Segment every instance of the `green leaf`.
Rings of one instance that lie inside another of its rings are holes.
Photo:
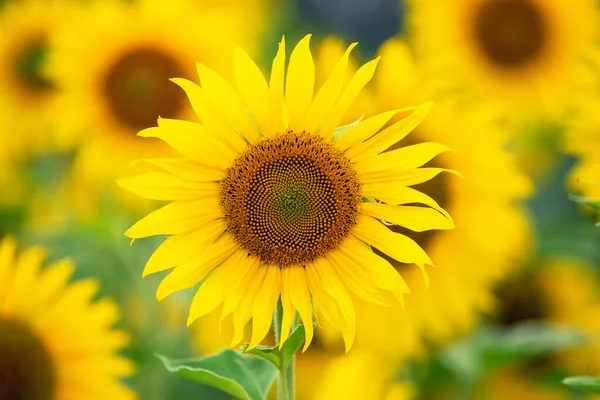
[[[260,358],[246,356],[232,349],[226,349],[214,355],[199,358],[178,360],[169,358],[161,355],[157,355],[169,372],[173,372],[183,378],[217,388],[240,399],[249,400],[261,400],[265,399],[278,374],[277,369],[269,362]]]
[[[568,377],[562,380],[565,385],[588,392],[592,393],[596,393],[600,394],[600,378],[591,377],[583,376],[576,376],[574,377]]]
[[[263,358],[271,362],[279,369],[285,369],[288,365],[294,355],[305,342],[305,333],[304,326],[301,324],[295,328],[284,344],[280,351],[277,346],[272,347],[266,346],[258,346],[251,350],[246,350],[248,345],[243,346],[241,350],[242,352],[252,354]]]

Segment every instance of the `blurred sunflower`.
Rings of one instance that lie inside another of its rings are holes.
[[[570,0],[567,8],[563,0],[433,0],[429,1],[412,1],[410,22],[413,29],[417,53],[431,73],[431,78],[437,80],[439,90],[448,90],[455,94],[466,96],[472,102],[484,100],[498,103],[501,108],[517,118],[533,118],[537,116],[548,116],[553,118],[563,112],[580,88],[590,81],[593,69],[598,67],[598,12],[594,0]]]
[[[404,277],[411,289],[411,295],[407,297],[405,309],[395,308],[376,309],[364,303],[358,310],[357,318],[369,321],[357,327],[357,346],[375,347],[379,351],[400,356],[419,356],[425,343],[440,343],[472,327],[480,312],[492,310],[494,302],[491,287],[505,276],[515,262],[527,254],[530,234],[526,214],[520,202],[531,193],[531,185],[506,149],[504,136],[495,122],[495,114],[484,107],[470,107],[468,112],[447,101],[439,101],[430,115],[411,135],[397,144],[405,149],[418,148],[418,142],[442,142],[457,152],[442,154],[424,167],[444,168],[461,171],[466,179],[459,179],[449,174],[439,176],[414,188],[432,197],[456,219],[456,229],[452,231],[419,232],[416,228],[412,232],[401,227],[392,227],[393,231],[407,235],[415,240],[435,260],[438,267],[430,271],[431,289],[426,291],[415,272],[388,258]],[[407,47],[401,40],[391,39],[379,50],[382,58],[378,74],[375,96],[379,109],[395,108],[424,101],[429,96],[426,76],[415,65]],[[432,146],[429,151],[434,152],[440,149]]]
[[[3,88],[0,92],[0,108],[2,112],[0,135],[4,147],[9,146],[12,154],[17,154],[27,149],[40,148],[47,143],[46,137],[49,119],[56,92],[54,82],[43,74],[43,68],[48,58],[50,35],[69,18],[69,11],[74,7],[70,1],[23,0],[7,3],[0,15],[0,25],[2,32],[0,36],[0,84]]]
[[[410,237],[391,231],[385,224],[396,224],[422,230],[453,228],[452,219],[429,197],[412,188],[445,170],[438,168],[417,168],[446,148],[435,143],[401,150],[402,158],[379,154],[405,136],[425,118],[432,104],[383,113],[362,121],[341,134],[336,128],[365,84],[372,78],[378,60],[363,65],[344,88],[343,80],[350,53],[355,45],[350,46],[314,98],[315,69],[306,35],[292,51],[285,80],[285,41],[281,42],[272,67],[270,84],[248,55],[237,48],[234,65],[236,91],[224,78],[201,64],[198,69],[202,87],[182,78],[173,80],[185,90],[202,123],[160,118],[157,126],[140,132],[140,136],[162,139],[185,157],[149,161],[161,170],[121,180],[120,184],[142,197],[174,201],[137,222],[125,234],[133,239],[157,235],[171,235],[148,260],[144,275],[176,267],[162,281],[156,294],[159,299],[202,282],[192,302],[188,324],[222,305],[221,316],[233,315],[234,343],[241,341],[246,323],[253,317],[251,347],[257,346],[270,329],[273,311],[280,295],[283,308],[281,345],[287,338],[297,310],[306,330],[305,351],[313,337],[313,304],[343,335],[347,350],[353,343],[355,328],[354,307],[349,292],[381,306],[400,302],[409,289],[387,261],[371,251],[370,245],[400,262],[418,265],[424,275],[424,267],[432,261]],[[409,109],[411,114],[379,132],[394,115]],[[407,203],[423,204],[428,207],[410,207]]]
[[[76,23],[65,26],[53,38],[54,51],[48,71],[61,90],[56,110],[57,140],[60,146],[68,148],[78,144],[84,144],[75,162],[74,178],[77,195],[81,196],[84,204],[95,199],[100,189],[113,180],[131,160],[167,153],[165,146],[157,140],[142,140],[136,136],[138,131],[155,123],[157,116],[188,119],[194,118],[193,111],[176,85],[168,80],[174,77],[193,77],[198,59],[216,70],[230,74],[234,42],[246,43],[252,47],[253,26],[249,26],[243,15],[214,6],[204,7],[193,1],[181,0],[165,3],[149,0],[130,2],[112,0],[95,2],[78,14]]]
[[[134,399],[136,395],[120,382],[119,378],[130,375],[133,367],[129,361],[116,354],[127,343],[127,335],[111,328],[119,316],[115,303],[105,299],[92,301],[98,289],[97,283],[93,280],[84,280],[71,284],[67,284],[74,268],[69,260],[59,261],[45,268],[40,268],[45,254],[39,247],[26,249],[19,257],[15,256],[17,243],[9,236],[0,242],[0,383],[0,399],[53,399],[57,400],[78,399]]]

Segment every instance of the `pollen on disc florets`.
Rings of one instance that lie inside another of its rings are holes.
[[[361,199],[359,182],[349,160],[331,144],[318,135],[288,131],[274,138],[262,140],[239,155],[227,172],[226,177],[221,183],[220,200],[228,229],[241,247],[264,262],[282,266],[301,265],[324,255],[335,248],[349,233],[357,218]]]

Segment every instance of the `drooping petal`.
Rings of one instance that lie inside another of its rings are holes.
[[[458,171],[442,168],[415,168],[417,169],[395,170],[382,170],[377,173],[372,173],[364,175],[358,169],[357,174],[360,181],[365,184],[372,184],[376,183],[385,184],[391,184],[409,186],[417,185],[430,180],[442,172],[448,172],[461,177],[463,176]]]
[[[228,289],[227,294],[222,310],[221,317],[221,321],[235,310],[240,303],[245,289],[249,284],[257,272],[261,261],[255,257],[248,256],[246,251],[242,250],[238,250],[231,258],[233,268],[231,274],[231,281]]]
[[[150,172],[127,178],[117,180],[117,183],[124,188],[143,198],[158,200],[185,200],[209,198],[219,197],[219,185],[215,182],[192,182],[184,180],[168,173],[156,172]]]
[[[209,222],[222,217],[222,212],[219,206],[219,197],[197,200],[182,200],[173,202],[159,209],[154,211],[133,225],[125,234],[129,238],[142,238],[157,235],[166,235],[184,233],[192,230]]]
[[[310,49],[310,40],[312,35],[308,34],[296,45],[291,54],[286,77],[286,87],[285,100],[289,116],[289,128],[293,130],[300,131],[304,130],[304,123],[312,100],[315,80],[315,68]]]
[[[356,295],[367,302],[381,306],[390,306],[380,294],[380,290],[375,284],[369,273],[356,264],[355,260],[342,253],[338,249],[327,254],[326,258],[329,262],[345,286]]]
[[[294,307],[299,313],[303,323],[306,337],[303,352],[307,350],[313,338],[313,329],[312,308],[309,289],[307,285],[304,267],[294,266],[284,267],[284,269],[289,269],[287,276],[288,282],[288,288],[290,292],[290,299]]]
[[[321,126],[327,115],[331,111],[341,92],[348,63],[351,51],[355,48],[358,43],[352,43],[347,49],[336,65],[328,78],[318,92],[308,111],[305,125],[308,132],[316,132]]]
[[[371,80],[375,71],[379,58],[378,58],[363,65],[352,78],[328,116],[319,133],[325,138],[332,139],[334,130],[339,126],[341,121],[348,111],[356,98],[365,85]]]
[[[306,266],[306,275],[307,283],[317,309],[322,311],[324,315],[335,327],[341,331],[344,338],[346,353],[351,349],[354,340],[356,324],[354,305],[346,289],[330,263],[324,258],[319,258],[312,263]]]
[[[226,229],[226,225],[223,219],[217,219],[191,231],[177,235],[173,235],[168,238],[156,249],[147,262],[143,272],[143,277],[153,273],[169,269],[186,261],[196,254],[204,250],[204,248],[211,245]]]
[[[252,315],[252,337],[249,345],[249,349],[255,348],[267,334],[270,328],[273,318],[273,314],[276,304],[281,292],[281,274],[279,266],[273,265],[263,266],[266,270],[266,275],[262,285],[254,300]]]
[[[233,254],[238,245],[232,237],[228,234],[223,234],[217,241],[203,251],[193,256],[192,258],[178,266],[163,279],[157,290],[157,297],[159,301],[167,296],[177,291],[191,287],[201,280],[205,275],[223,262]]]
[[[394,110],[378,114],[362,121],[351,128],[338,138],[335,144],[339,150],[344,151],[353,146],[359,144],[368,139],[378,132],[394,115],[404,111],[416,109],[414,106],[406,109]]]
[[[428,280],[425,270],[425,264],[434,265],[429,257],[421,247],[412,239],[404,235],[392,231],[376,220],[368,216],[360,215],[356,225],[351,232],[358,239],[376,248],[401,263],[414,264],[418,265],[423,273],[427,284]]]
[[[293,305],[291,298],[291,292],[290,285],[291,279],[290,275],[291,268],[281,268],[281,299],[283,312],[279,342],[279,348],[281,349],[283,345],[289,336],[292,325],[296,315],[296,310]]]
[[[410,206],[402,206],[374,203],[361,203],[361,213],[388,222],[401,226],[416,232],[421,232],[434,229],[453,229],[455,226],[452,220],[438,211],[428,207]]]
[[[422,105],[406,117],[395,123],[382,131],[375,136],[363,143],[350,148],[346,153],[347,157],[354,161],[358,161],[362,158],[373,156],[382,152],[405,137],[422,122],[432,108],[433,103],[429,102]]]
[[[259,138],[259,134],[258,129],[250,117],[244,105],[236,92],[230,84],[220,75],[200,63],[197,63],[197,69],[202,87],[213,100],[214,98],[214,104],[218,105],[221,111],[225,114],[229,115],[231,122],[243,136],[251,143],[255,143]]]
[[[277,133],[281,133],[285,131],[287,127],[287,122],[284,117],[285,112],[284,109],[285,104],[284,99],[285,62],[286,58],[285,35],[279,44],[277,55],[273,60],[270,79],[270,109],[271,119],[270,130],[263,132],[265,136],[270,137]]]
[[[270,129],[270,112],[269,101],[270,97],[269,88],[262,72],[249,55],[239,48],[235,49],[235,56],[234,73],[237,87],[245,105],[251,112],[262,132],[268,132]]]
[[[223,264],[216,268],[203,280],[195,294],[190,306],[190,310],[187,322],[188,327],[197,319],[209,313],[217,308],[222,303],[225,289],[228,284],[226,277],[228,277],[226,261]]]
[[[262,288],[269,267],[266,265],[261,265],[252,276],[250,281],[245,289],[239,304],[237,308],[233,312],[232,317],[234,329],[234,334],[232,342],[232,345],[236,345],[242,340],[245,326],[252,315],[253,307],[256,297]]]

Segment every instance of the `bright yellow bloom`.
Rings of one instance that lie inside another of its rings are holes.
[[[485,100],[498,105],[513,117],[532,119],[539,116],[561,117],[569,103],[589,81],[593,72],[598,66],[598,40],[599,14],[594,0],[573,0],[566,3],[562,0],[440,0],[422,1],[411,1],[410,23],[413,29],[417,52],[440,90],[450,92],[471,103]]]
[[[185,79],[173,79],[185,90],[201,123],[159,118],[158,126],[141,131],[139,136],[162,139],[184,157],[146,160],[157,170],[120,181],[121,185],[145,198],[174,201],[137,222],[125,235],[133,238],[170,235],[147,262],[144,275],[174,268],[163,280],[156,295],[159,299],[202,282],[192,302],[188,324],[222,305],[221,316],[232,315],[235,344],[242,339],[244,326],[252,318],[251,348],[258,345],[270,329],[273,310],[280,296],[283,308],[281,344],[287,338],[297,310],[306,328],[306,350],[313,337],[313,306],[343,334],[347,350],[353,343],[356,321],[351,293],[374,304],[387,305],[400,302],[409,289],[387,260],[371,251],[370,245],[401,263],[417,264],[425,275],[425,264],[433,264],[425,252],[408,236],[392,232],[387,226],[398,225],[416,231],[454,228],[451,218],[433,199],[410,187],[429,180],[444,169],[419,167],[448,148],[436,143],[425,143],[380,154],[411,132],[426,116],[432,104],[390,111],[365,119],[342,134],[337,128],[360,91],[373,75],[378,59],[363,65],[345,86],[342,81],[353,45],[349,47],[326,82],[314,93],[315,71],[307,35],[293,50],[285,72],[285,41],[281,41],[268,82],[248,54],[237,48],[234,66],[235,88],[214,71],[198,63],[201,86]],[[399,113],[406,116],[385,129],[386,122]]]
[[[429,116],[411,135],[398,144],[407,145],[416,142],[443,142],[455,151],[442,154],[424,167],[440,167],[461,171],[465,179],[448,174],[439,176],[415,188],[436,199],[455,219],[456,229],[451,232],[443,231],[421,233],[392,228],[396,231],[408,234],[435,260],[437,268],[430,270],[431,287],[426,291],[419,275],[390,259],[392,263],[405,278],[411,290],[411,295],[407,297],[405,308],[380,308],[364,305],[359,308],[358,316],[370,321],[357,327],[357,346],[374,347],[380,352],[410,357],[418,356],[426,343],[441,343],[470,328],[476,323],[481,312],[492,310],[494,302],[492,288],[519,260],[526,257],[530,234],[525,209],[520,203],[531,191],[531,183],[517,167],[514,160],[506,149],[506,141],[503,132],[495,122],[495,113],[484,107],[459,108],[454,102],[439,100]],[[400,107],[425,101],[429,98],[427,77],[415,64],[406,44],[393,38],[380,49],[382,59],[378,72],[374,96],[380,110]]]
[[[54,48],[48,72],[56,81],[60,91],[55,112],[57,141],[60,146],[69,148],[79,144],[84,146],[77,154],[74,169],[75,194],[83,205],[94,202],[106,189],[107,184],[113,185],[114,180],[130,161],[166,153],[166,146],[157,140],[143,140],[136,136],[138,131],[155,123],[157,116],[172,118],[194,119],[193,110],[187,103],[185,96],[169,79],[176,77],[192,78],[196,75],[194,62],[199,61],[231,76],[234,43],[253,45],[253,27],[240,12],[230,12],[213,4],[203,5],[191,0],[178,0],[167,2],[148,0],[126,2],[115,0],[95,2],[82,10],[53,37]]]
[[[11,238],[4,238],[0,243],[0,374],[2,381],[0,388],[0,399],[44,399],[49,398],[57,400],[80,399],[101,400],[108,399],[121,400],[137,398],[133,392],[119,382],[119,378],[132,374],[132,366],[129,361],[119,356],[116,352],[123,348],[129,338],[122,332],[111,328],[119,316],[115,303],[106,299],[92,301],[98,289],[97,281],[89,279],[69,284],[68,281],[73,271],[73,264],[68,260],[59,261],[45,268],[41,268],[45,252],[37,247],[26,249],[19,256],[15,256],[17,243]]]

